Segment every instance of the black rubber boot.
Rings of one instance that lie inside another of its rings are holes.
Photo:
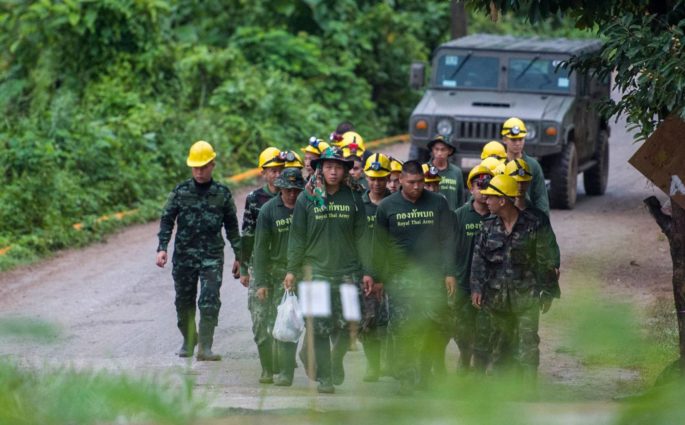
[[[349,348],[350,342],[350,336],[347,330],[340,330],[331,351],[331,371],[332,381],[334,385],[342,385],[345,378],[344,366],[343,359]],[[318,356],[317,361],[318,363]]]
[[[199,345],[196,357],[197,361],[219,361],[223,358],[221,356],[212,352],[213,339],[214,331],[214,326],[204,325],[201,321],[200,325],[199,336]]]
[[[334,393],[335,389],[333,383],[331,372],[331,350],[329,338],[328,336],[314,336],[314,346],[317,368],[317,378],[319,382],[317,389],[318,393]]]
[[[295,359],[297,347],[297,343],[278,342],[278,360],[280,373],[274,377],[274,384],[277,386],[291,386],[293,380],[295,364]]]
[[[381,340],[372,338],[364,338],[363,347],[367,362],[367,368],[365,376],[363,378],[363,382],[378,382],[380,374]]]
[[[271,340],[266,341],[258,345],[258,352],[261,365],[262,371],[261,375],[259,379],[259,383],[268,384],[273,382],[273,357],[272,352],[273,348]]]

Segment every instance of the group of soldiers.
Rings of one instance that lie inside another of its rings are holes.
[[[233,275],[248,289],[248,303],[262,372],[258,382],[292,386],[298,343],[273,340],[272,333],[278,307],[286,291],[293,292],[300,281],[325,281],[329,284],[331,315],[310,320],[300,355],[310,378],[317,381],[320,393],[333,393],[345,380],[344,357],[356,337],[361,341],[368,365],[363,381],[376,382],[383,374],[397,378],[400,394],[408,394],[445,374],[445,349],[453,338],[460,352],[458,370],[480,373],[515,370],[530,383],[535,382],[539,360],[538,318],[559,295],[559,250],[549,219],[549,204],[541,166],[523,151],[526,133],[525,122],[512,117],[502,124],[502,141],[493,141],[483,146],[482,163],[472,169],[465,181],[461,170],[448,159],[456,152],[451,140],[438,136],[427,145],[432,157],[426,165],[412,159],[404,163],[385,154],[366,150],[363,139],[348,122],[341,124],[326,142],[313,136],[302,150],[304,161],[297,152],[269,147],[260,153],[258,163],[265,184],[247,195],[241,237],[234,203],[229,189],[211,178],[216,153],[207,142],[195,142],[186,161],[194,176],[172,190],[161,218],[157,265],[164,267],[173,226],[177,224],[172,273],[176,290],[177,325],[184,339],[177,355],[190,358],[198,344],[197,360],[221,360],[211,349],[219,309],[223,262],[223,226],[234,251]],[[351,283],[359,287],[362,321],[351,325],[343,316],[340,286]],[[198,278],[200,282],[198,330],[195,319]]]

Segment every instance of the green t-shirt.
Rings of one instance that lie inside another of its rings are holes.
[[[342,186],[334,195],[327,194],[325,206],[320,207],[304,193],[298,197],[293,214],[290,236],[288,244],[288,271],[301,278],[304,265],[311,266],[312,272],[327,275],[338,276],[357,273],[361,267],[358,256],[367,225],[366,215],[360,193],[352,191],[348,186]]]
[[[452,163],[448,163],[448,167],[443,170],[438,170],[438,173],[442,179],[440,183],[440,192],[444,195],[448,202],[449,210],[454,211],[464,203],[464,184],[463,175],[461,169]]]
[[[253,257],[253,263],[254,277],[257,288],[265,287],[271,289],[274,279],[278,280],[279,276],[271,276],[272,272],[285,270],[287,263],[288,242],[293,210],[286,207],[280,195],[278,195],[262,206],[257,219]],[[279,277],[281,281],[284,275]]]
[[[457,282],[460,288],[466,293],[470,293],[470,279],[471,263],[473,255],[473,250],[476,237],[481,230],[483,219],[488,217],[491,214],[480,215],[473,207],[473,199],[471,201],[460,207],[455,212],[455,220],[456,258]]]
[[[415,203],[406,200],[400,192],[393,193],[381,202],[377,210],[373,241],[374,261],[379,267],[375,272],[381,281],[390,283],[402,274],[418,272],[417,276],[425,276],[427,281],[432,280],[442,283],[445,276],[456,276],[454,261],[456,253],[453,232],[447,230],[452,227],[453,213],[449,208],[446,199],[441,195],[424,190],[422,194]],[[444,291],[444,287],[440,286],[439,290]]]

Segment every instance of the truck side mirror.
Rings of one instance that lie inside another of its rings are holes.
[[[425,64],[422,62],[412,62],[410,70],[410,79],[409,84],[411,88],[416,90],[420,89],[424,86],[425,78]]]

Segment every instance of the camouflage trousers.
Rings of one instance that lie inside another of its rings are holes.
[[[485,301],[484,309],[488,316],[491,328],[490,338],[492,367],[496,370],[509,366],[517,367],[531,371],[536,371],[539,364],[539,337],[538,333],[540,310],[538,298],[530,295],[528,299],[516,299],[516,308],[507,308],[501,305],[490,305]]]
[[[390,293],[390,312],[389,331],[394,341],[396,353],[395,369],[398,379],[413,384],[420,378],[419,371],[419,361],[421,360],[422,368],[430,368],[435,357],[439,357],[439,350],[444,350],[446,343],[453,335],[454,329],[450,320],[450,314],[446,294],[444,297],[413,294],[400,291]]]
[[[285,270],[281,271],[275,270],[268,274],[269,281],[266,285],[268,289],[266,298],[260,301],[257,295],[257,284],[254,280],[254,273],[250,267],[250,281],[248,289],[248,309],[251,315],[253,336],[255,343],[259,345],[271,340],[271,335],[276,317],[277,308],[283,296],[284,292],[282,282],[285,275]]]
[[[223,256],[219,258],[207,258],[174,262],[172,270],[176,296],[175,301],[177,316],[177,324],[182,333],[195,329],[196,304],[200,311],[201,325],[212,328],[217,326],[219,313],[221,305],[220,296],[220,289],[222,284],[223,264]],[[200,291],[199,298],[197,297],[198,287],[198,279],[200,284]]]
[[[362,318],[360,325],[359,335],[360,339],[363,343],[368,340],[379,340],[387,335],[387,328],[389,321],[390,312],[389,307],[389,297],[385,293],[380,299],[373,294],[369,296],[363,295],[363,287],[360,291],[361,296]]]

